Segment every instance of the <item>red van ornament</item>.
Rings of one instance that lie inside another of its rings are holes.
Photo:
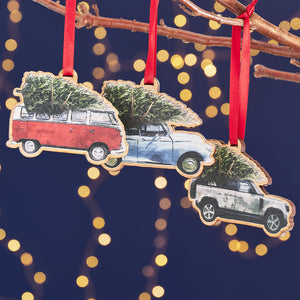
[[[96,92],[77,82],[77,74],[73,77],[63,77],[40,71],[38,72],[26,72],[23,77],[21,88],[14,90],[14,95],[20,97],[21,102],[17,103],[12,110],[10,119],[8,147],[18,148],[25,157],[36,157],[44,150],[48,151],[80,154],[84,154],[89,162],[93,164],[102,164],[112,158],[119,158],[125,156],[128,151],[125,134],[124,127],[118,116],[118,112],[110,102]]]

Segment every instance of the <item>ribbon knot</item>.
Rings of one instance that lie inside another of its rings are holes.
[[[241,26],[233,26],[232,29],[231,63],[230,70],[230,104],[229,127],[229,136],[231,145],[238,145],[238,139],[244,140],[246,123],[248,101],[249,83],[250,61],[250,21],[249,19],[253,13],[258,0],[253,0],[247,7],[245,11],[236,18],[244,19],[242,49],[242,55],[240,54],[241,36]]]

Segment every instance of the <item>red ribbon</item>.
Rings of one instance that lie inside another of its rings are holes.
[[[63,57],[63,76],[73,76],[74,59],[74,55],[75,33],[75,26],[76,4],[76,0],[66,0],[65,18],[64,33]]]
[[[230,79],[230,104],[229,127],[229,136],[231,145],[238,145],[238,139],[244,140],[246,123],[248,101],[249,83],[250,61],[250,24],[249,17],[253,14],[255,6],[258,0],[253,0],[252,3],[247,6],[246,11],[236,18],[244,19],[242,49],[242,54],[240,59],[241,31],[241,26],[232,26],[232,39],[231,56]]]
[[[157,38],[157,26],[158,10],[159,0],[151,0],[150,8],[149,23],[149,29],[148,50],[148,54],[146,64],[144,79],[144,84],[154,84],[154,79],[156,76],[156,66]]]

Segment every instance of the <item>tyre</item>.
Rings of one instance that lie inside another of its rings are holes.
[[[34,140],[23,140],[22,143],[22,147],[25,152],[29,154],[32,154],[38,151],[40,147],[40,145],[38,141]]]
[[[114,168],[118,166],[119,166],[122,161],[122,158],[112,158],[108,160],[106,164],[105,162],[105,166],[107,166],[109,168]]]
[[[211,222],[214,221],[217,216],[217,206],[215,202],[216,201],[211,200],[207,200],[202,204],[201,205],[201,215],[203,219],[207,222]]]
[[[107,149],[106,145],[102,144],[93,144],[88,151],[90,158],[95,161],[99,161],[103,160],[107,157],[108,153],[108,149]]]
[[[184,154],[178,159],[177,165],[180,170],[181,171],[185,174],[190,175],[195,174],[199,171],[201,164],[202,158],[198,153],[192,152],[188,152]]]
[[[275,210],[269,210],[265,215],[265,221],[264,226],[267,231],[274,234],[279,232],[283,226],[283,215],[281,211]]]

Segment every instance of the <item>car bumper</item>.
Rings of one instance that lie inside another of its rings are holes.
[[[111,152],[110,153],[114,155],[119,155],[125,153],[126,149],[125,145],[122,144],[121,148],[116,150],[111,150]]]

